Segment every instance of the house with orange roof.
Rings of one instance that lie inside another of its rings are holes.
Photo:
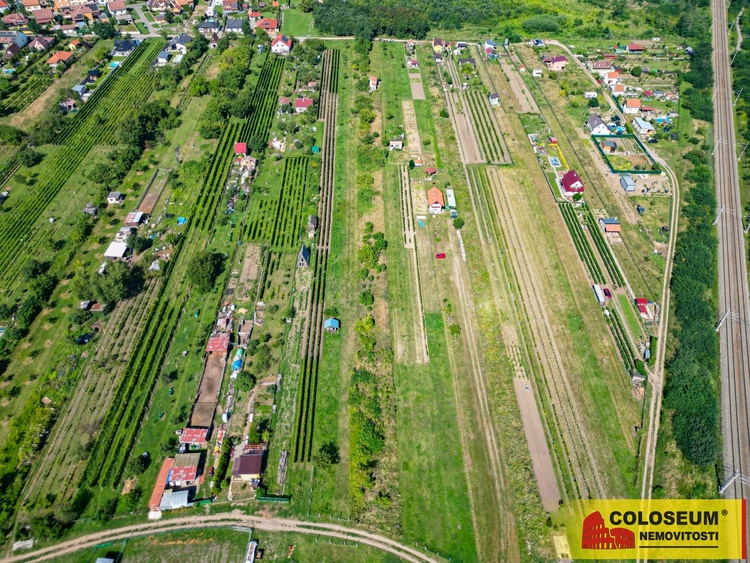
[[[66,51],[59,51],[54,53],[47,62],[47,63],[51,68],[56,69],[60,66],[65,67],[70,59],[73,58],[73,53]]]
[[[433,215],[442,213],[442,212],[445,207],[444,198],[442,193],[437,187],[433,186],[427,193],[428,199],[428,205],[429,213]]]

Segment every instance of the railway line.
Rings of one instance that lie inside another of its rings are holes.
[[[715,119],[714,123],[716,196],[719,213],[716,224],[719,244],[719,304],[722,320],[719,328],[721,359],[721,390],[724,475],[725,482],[737,473],[741,476],[730,483],[724,492],[726,498],[747,498],[747,480],[750,475],[750,385],[748,381],[750,370],[750,305],[739,180],[735,141],[734,115],[728,41],[726,4],[724,0],[712,0],[713,19],[714,79]]]

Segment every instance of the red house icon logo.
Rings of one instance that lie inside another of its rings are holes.
[[[605,526],[605,522],[600,512],[596,511],[587,516],[583,521],[582,534],[582,549],[631,549],[635,547],[635,539],[634,532],[625,528],[616,528],[610,529]]]

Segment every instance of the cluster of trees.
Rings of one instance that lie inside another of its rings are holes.
[[[716,214],[716,202],[712,176],[705,151],[694,150],[685,157],[694,164],[685,177],[693,185],[687,193],[683,216],[687,221],[687,228],[678,236],[671,283],[677,328],[674,335],[678,343],[675,355],[667,364],[667,378],[664,393],[664,406],[671,411],[674,436],[678,447],[687,460],[699,466],[708,466],[714,463],[720,452],[719,421],[720,416],[717,396],[718,350],[717,335],[714,329],[716,308],[711,295],[717,276],[717,241],[712,224]]]
[[[342,0],[335,0],[315,5],[314,14],[316,25],[321,31],[340,36],[353,35],[359,39],[371,40],[373,37],[382,35],[400,38],[410,38],[425,39],[430,28],[430,23],[427,10],[421,10],[413,6],[390,6],[374,2],[358,5]]]
[[[193,40],[188,46],[187,51],[178,65],[167,65],[158,69],[158,75],[157,90],[166,89],[175,90],[182,80],[192,72],[192,67],[208,49],[208,40],[202,35],[196,32],[193,36]]]
[[[187,279],[191,286],[200,293],[204,293],[210,291],[214,286],[216,278],[221,271],[223,260],[221,255],[205,250],[196,253],[191,259],[188,266]]]
[[[202,115],[198,125],[199,132],[205,138],[218,138],[228,117],[244,118],[249,116],[252,109],[253,86],[245,79],[254,72],[249,68],[253,55],[253,39],[249,37],[242,37],[237,45],[225,51],[222,55],[222,69],[217,78],[210,81],[200,79],[194,89],[191,85],[191,94],[198,95],[204,95],[210,93],[211,99]]]
[[[94,299],[108,307],[112,307],[119,301],[137,294],[144,285],[145,277],[143,270],[140,266],[129,267],[123,262],[108,263],[104,273],[100,274],[95,271],[86,272],[82,268],[73,279],[72,285],[75,292],[83,299]]]

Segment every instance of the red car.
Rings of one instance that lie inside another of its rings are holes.
[[[606,298],[608,299],[612,299],[612,295],[610,290],[607,288],[603,288],[603,292]]]
[[[444,253],[437,253],[435,256],[436,259],[444,259],[446,258],[446,254]]]

